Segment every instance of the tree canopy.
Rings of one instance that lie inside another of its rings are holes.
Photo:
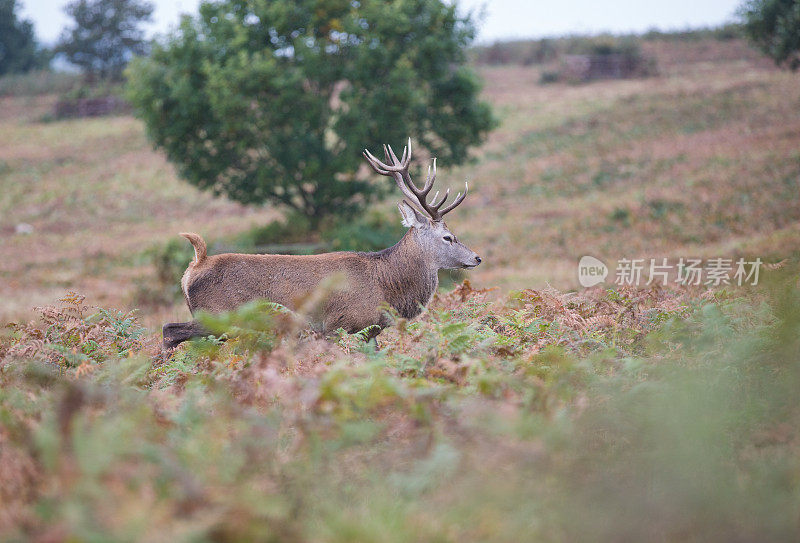
[[[748,0],[742,7],[740,12],[744,20],[744,26],[746,34],[763,52],[769,56],[779,65],[786,65],[792,70],[800,69],[800,0]]]
[[[74,26],[63,31],[55,52],[64,54],[69,62],[81,68],[85,74],[102,78],[120,79],[123,70],[133,56],[146,53],[148,48],[141,25],[151,20],[154,5],[144,0],[75,0],[65,6],[65,11],[74,21]]]
[[[155,46],[150,57],[136,60],[129,69],[129,94],[151,137],[191,184],[245,203],[280,203],[315,220],[325,214],[355,210],[379,192],[362,166],[361,149],[387,142],[401,146],[409,136],[445,163],[453,164],[466,160],[469,146],[481,143],[494,121],[488,105],[478,100],[479,80],[466,65],[465,49],[476,33],[471,17],[460,15],[453,6],[437,0],[224,0],[201,3],[199,16],[184,18],[178,30]],[[382,179],[378,187],[389,185]]]
[[[18,19],[17,12],[19,5],[15,0],[0,0],[0,75],[26,72],[32,69],[44,66],[47,60],[46,56],[38,47],[34,35],[33,26],[30,21]]]

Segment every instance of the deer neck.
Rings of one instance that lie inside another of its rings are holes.
[[[431,299],[438,285],[438,270],[430,256],[426,254],[416,239],[416,229],[411,228],[397,244],[377,254],[382,257],[379,262],[378,276],[387,302],[404,318],[412,318],[418,315]]]

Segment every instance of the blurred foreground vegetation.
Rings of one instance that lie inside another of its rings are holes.
[[[552,290],[523,290],[497,298],[466,283],[436,298],[430,311],[414,322],[398,321],[381,335],[377,346],[343,333],[334,343],[310,335],[295,317],[268,303],[205,320],[208,327],[228,330],[230,340],[204,339],[165,356],[132,315],[88,307],[81,296],[69,295],[58,306],[41,309],[39,321],[10,327],[0,343],[0,533],[2,540],[97,541],[519,541],[536,539],[550,541],[708,541],[797,540],[800,491],[797,390],[800,383],[800,296],[797,262],[766,274],[759,288],[693,291],[614,289],[567,294]]]

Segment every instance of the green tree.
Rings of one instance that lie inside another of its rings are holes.
[[[35,68],[43,67],[47,62],[46,54],[38,48],[34,35],[33,26],[30,21],[18,19],[16,11],[19,6],[15,0],[0,0],[0,75],[11,73],[20,73],[29,71]]]
[[[74,0],[65,7],[65,13],[74,19],[74,26],[63,31],[55,52],[64,54],[68,61],[81,68],[88,77],[119,79],[125,67],[133,56],[147,53],[148,44],[145,40],[141,24],[151,20],[154,5],[144,0]]]
[[[779,65],[786,65],[793,71],[800,68],[800,0],[749,0],[740,8],[740,14],[743,18],[745,33],[756,46],[775,61]]]
[[[150,58],[137,59],[129,68],[128,93],[155,144],[163,149],[185,179],[196,186],[244,203],[273,202],[287,207],[317,222],[325,214],[350,212],[364,205],[389,184],[370,184],[360,150],[389,141],[401,146],[409,135],[447,165],[465,161],[469,146],[479,144],[494,123],[489,106],[478,99],[479,81],[466,65],[465,49],[476,34],[471,17],[459,15],[454,7],[438,0],[225,0],[202,3],[198,17],[184,17],[178,31],[154,47]]]

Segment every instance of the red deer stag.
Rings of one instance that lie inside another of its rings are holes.
[[[469,186],[445,207],[449,188],[438,202],[438,192],[428,201],[436,176],[436,159],[429,168],[425,185],[420,189],[412,180],[408,171],[411,155],[410,138],[399,161],[390,146],[384,145],[386,162],[382,162],[366,150],[363,155],[377,173],[393,177],[406,199],[398,204],[403,225],[410,228],[396,245],[377,252],[338,252],[315,255],[225,254],[208,256],[205,242],[198,234],[182,233],[194,246],[195,256],[182,278],[182,289],[192,315],[199,310],[214,312],[231,310],[253,299],[265,299],[294,309],[327,279],[336,276],[343,278],[342,286],[329,292],[320,306],[317,317],[312,317],[312,325],[327,335],[340,328],[353,333],[373,325],[384,327],[390,322],[382,307],[386,303],[406,319],[416,317],[429,302],[438,285],[438,269],[472,268],[481,263],[481,258],[457,239],[442,218],[464,201]],[[196,320],[188,323],[168,323],[163,328],[164,348],[173,348],[189,338],[205,334],[202,326]]]

